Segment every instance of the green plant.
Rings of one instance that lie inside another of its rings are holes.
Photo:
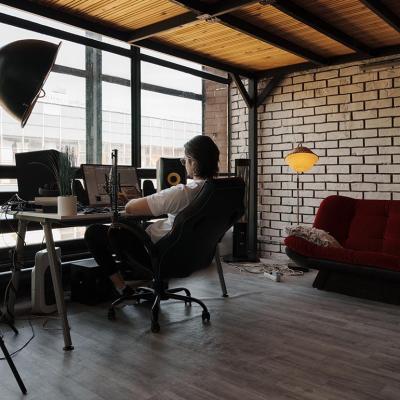
[[[65,152],[61,152],[52,154],[49,159],[47,163],[37,162],[33,162],[30,164],[37,164],[42,166],[49,170],[54,176],[59,193],[60,196],[69,196],[73,194],[72,185],[72,181],[75,175],[75,168],[74,170],[75,158],[74,153],[66,145]]]
[[[73,194],[72,185],[72,181],[74,177],[75,172],[73,167],[74,161],[74,155],[67,146],[64,153],[60,153],[57,164],[57,160],[53,160],[54,162],[53,169],[55,176],[60,195],[61,196],[69,196]]]

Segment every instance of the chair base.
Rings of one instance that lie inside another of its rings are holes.
[[[157,334],[160,330],[160,326],[158,320],[160,305],[161,300],[167,300],[172,299],[184,301],[186,305],[190,306],[192,302],[199,304],[202,308],[202,318],[203,322],[210,322],[210,314],[204,303],[200,300],[191,296],[190,290],[182,287],[169,289],[163,287],[158,289],[156,289],[145,287],[138,287],[134,294],[120,297],[112,303],[108,311],[108,320],[116,320],[116,314],[115,310],[120,305],[126,302],[136,301],[137,305],[142,300],[152,301],[153,303],[151,313],[151,331]],[[186,295],[176,294],[180,292],[185,292]]]

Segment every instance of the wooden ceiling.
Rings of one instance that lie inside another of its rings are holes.
[[[350,60],[400,53],[400,0],[269,0],[265,1],[223,0],[50,0],[6,0],[2,3],[101,33],[133,44],[185,58],[235,73],[258,74],[273,73],[316,65],[328,65]]]

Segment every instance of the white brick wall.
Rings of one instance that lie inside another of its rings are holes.
[[[258,111],[259,123],[259,248],[262,255],[283,256],[284,247],[280,244],[285,236],[284,228],[296,221],[296,190],[295,176],[284,162],[284,158],[299,141],[313,150],[320,156],[318,164],[310,171],[301,176],[300,204],[301,222],[307,224],[311,223],[322,199],[332,194],[340,194],[356,198],[375,199],[400,199],[400,67],[363,72],[361,68],[362,63],[338,66],[288,75],[280,86],[276,87]],[[232,158],[248,157],[247,130],[248,116],[246,106],[234,86],[232,92]],[[265,86],[266,82],[260,82],[260,89]]]

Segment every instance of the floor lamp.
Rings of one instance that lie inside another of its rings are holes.
[[[21,127],[24,127],[39,97],[43,97],[43,86],[48,76],[54,65],[57,54],[61,43],[56,44],[40,40],[29,40],[21,40],[10,43],[0,49],[0,105],[11,115],[21,123]],[[23,394],[27,393],[25,386],[5,345],[2,335],[0,331],[0,347]],[[17,276],[20,272],[20,267],[14,267],[12,271],[12,278],[10,287],[14,295],[18,288],[13,283],[18,281]],[[13,323],[13,321],[5,317],[0,310],[0,321],[8,324],[15,334],[19,334]]]
[[[299,144],[294,150],[285,157],[285,161],[289,166],[293,170],[297,173],[296,185],[297,193],[297,225],[301,224],[300,223],[299,212],[299,175],[311,169],[319,159],[317,155],[308,148]]]

